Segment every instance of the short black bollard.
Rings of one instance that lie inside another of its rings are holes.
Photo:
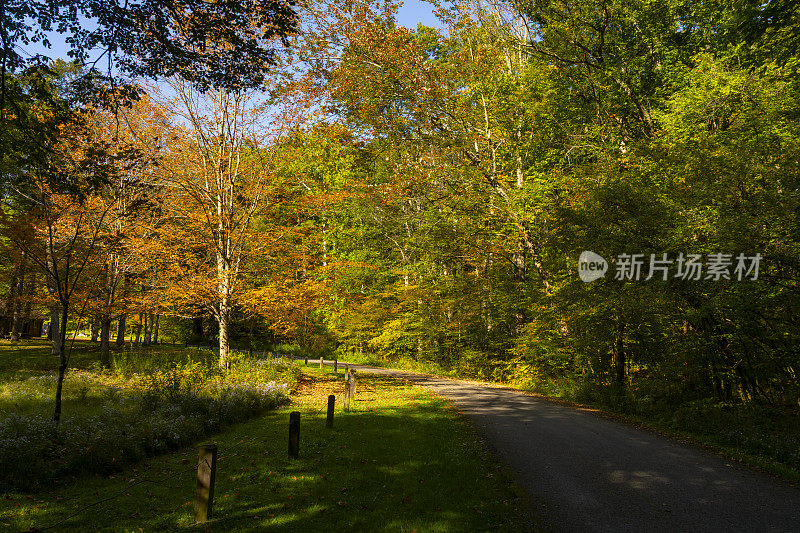
[[[299,454],[299,441],[300,419],[300,412],[296,411],[290,412],[289,437],[288,451],[290,459],[291,458],[297,459]]]
[[[199,447],[196,491],[195,514],[195,523],[201,523],[211,519],[212,515],[217,453],[217,446],[213,444],[209,444]]]
[[[335,399],[335,395],[329,395],[328,400],[327,412],[326,427],[331,428],[333,427],[334,419]]]
[[[335,358],[334,361],[334,372],[337,376],[338,374],[338,359]]]
[[[305,366],[308,366],[308,358],[306,355],[305,360]]]

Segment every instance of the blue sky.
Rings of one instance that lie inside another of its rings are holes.
[[[415,29],[418,23],[422,23],[428,26],[441,28],[442,26],[433,13],[434,8],[430,3],[419,0],[405,0],[404,4],[398,9],[397,22],[411,29]],[[41,53],[54,58],[59,57],[66,58],[66,46],[64,43],[65,35],[60,35],[54,32],[50,36],[52,46],[49,50],[38,44],[32,44],[23,48],[29,54]]]
[[[417,0],[405,0],[403,6],[399,8],[397,19],[399,23],[414,30],[420,21],[426,26],[437,27],[441,27],[441,24],[433,13],[433,6],[429,3]]]

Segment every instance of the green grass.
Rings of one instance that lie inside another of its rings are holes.
[[[232,357],[232,367],[223,373],[209,351],[159,346],[114,353],[112,369],[101,369],[94,346],[82,344],[72,353],[73,365],[64,379],[62,421],[57,427],[51,420],[57,375],[48,367],[56,361],[42,341],[0,347],[0,485],[30,490],[59,478],[87,472],[106,473],[116,471],[142,458],[177,449],[229,425],[250,419],[288,401],[289,389],[295,385],[300,371],[293,362],[280,359],[250,358],[240,354]]]
[[[55,374],[58,367],[58,357],[50,354],[49,342],[42,340],[27,340],[22,342],[12,344],[8,341],[0,341],[0,415],[10,413],[52,415],[56,379]],[[99,359],[99,352],[94,355],[87,343],[78,341],[71,355],[69,378],[65,381],[63,411],[66,415],[91,412],[100,404],[106,391],[106,387],[99,384],[93,375],[86,371]]]
[[[132,346],[128,344],[122,349],[112,348],[111,369],[105,371],[100,364],[99,343],[83,340],[76,340],[70,352],[67,372],[62,393],[62,414],[65,418],[75,416],[83,418],[94,415],[109,398],[126,392],[132,386],[131,377],[135,374],[147,374],[172,367],[175,363],[198,362],[208,368],[214,368],[217,357],[216,349],[168,345]],[[7,340],[0,340],[0,416],[9,413],[48,416],[52,414],[59,357],[50,354],[50,342],[42,339],[31,339],[12,344]]]
[[[377,376],[359,375],[358,395],[347,414],[338,405],[334,429],[325,429],[325,410],[328,393],[341,398],[343,381],[332,376],[331,370],[308,369],[292,405],[231,428],[205,440],[219,445],[214,521],[209,528],[193,526],[200,530],[231,531],[416,531],[423,532],[524,531],[523,512],[515,487],[487,452],[472,428],[449,404],[424,390],[398,380]],[[0,495],[0,527],[19,530],[62,522],[54,530],[109,531],[149,531],[191,528],[196,450],[189,447],[177,453],[145,460],[118,476],[69,479],[53,489],[33,494],[14,492]],[[293,409],[301,412],[300,459],[292,462],[287,456],[288,414]],[[93,502],[114,495],[121,497],[84,510],[69,519],[71,514]]]

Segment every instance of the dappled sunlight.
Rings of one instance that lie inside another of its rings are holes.
[[[329,393],[341,398],[343,376],[315,373],[302,379],[290,407],[238,425],[209,439],[219,444],[212,529],[244,531],[394,531],[399,530],[438,531],[485,530],[489,524],[509,532],[516,515],[517,496],[502,483],[503,477],[484,456],[469,428],[446,404],[407,384],[387,377],[359,375],[358,391],[347,414],[338,405],[333,429],[324,428],[324,407]],[[63,527],[169,529],[191,525],[193,498],[193,466],[196,462],[196,449],[190,447],[177,453],[144,461],[115,478],[94,477],[35,496],[44,502],[25,515],[7,502],[0,502],[0,520],[21,528],[55,523],[73,510],[112,493],[123,491],[120,498],[65,521]],[[289,461],[286,456],[286,421],[288,410],[301,410],[300,460]],[[158,479],[159,483],[131,485],[145,478]],[[26,501],[25,494],[16,494],[13,502]]]
[[[608,473],[607,478],[613,483],[624,483],[634,489],[641,490],[645,490],[651,487],[653,483],[657,483],[666,484],[670,482],[669,478],[659,475],[655,472],[630,471],[620,470],[613,470]]]

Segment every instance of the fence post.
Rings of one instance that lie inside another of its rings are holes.
[[[350,376],[350,382],[351,384],[349,390],[350,395],[352,399],[354,399],[356,392],[356,387],[357,383],[356,376],[356,371],[355,369],[351,369]]]
[[[320,369],[323,369],[323,357],[320,357]]]
[[[198,466],[196,488],[195,517],[195,522],[199,523],[204,522],[212,518],[212,512],[215,478],[217,454],[217,447],[214,443],[200,446],[198,454]]]
[[[350,381],[347,379],[345,379],[344,386],[344,412],[349,412],[350,394]]]
[[[300,419],[300,412],[296,411],[290,412],[289,437],[288,453],[290,458],[297,459],[299,452],[299,441]]]
[[[335,399],[335,395],[329,395],[328,400],[327,411],[326,428],[333,428],[334,419]]]

